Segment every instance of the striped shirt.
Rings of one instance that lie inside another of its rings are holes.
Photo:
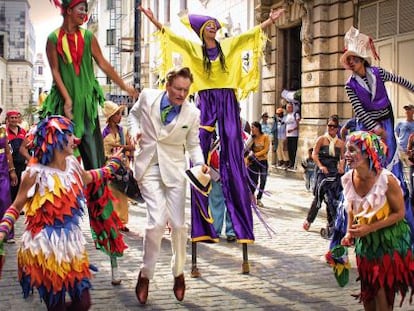
[[[357,94],[356,94],[352,88],[347,85],[346,84],[345,89],[348,97],[351,103],[356,116],[360,123],[361,121],[368,130],[373,130],[376,126],[378,121],[392,116],[392,109],[391,105],[383,109],[368,111],[365,109]],[[393,74],[388,72],[382,68],[378,68],[379,70],[381,79],[383,83],[390,81],[398,84],[414,92],[414,84],[402,77]],[[366,76],[362,78],[368,88],[372,91],[372,86],[370,85]]]

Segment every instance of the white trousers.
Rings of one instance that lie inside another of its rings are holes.
[[[172,252],[171,267],[173,276],[176,277],[183,273],[186,257],[187,229],[185,222],[185,213],[186,183],[185,179],[173,187],[166,187],[162,181],[158,164],[150,167],[140,182],[139,186],[143,197],[147,206],[147,222],[143,244],[143,262],[141,266],[141,274],[145,277],[152,279],[154,274],[155,267],[160,253],[162,239],[167,222],[171,228],[171,244]]]

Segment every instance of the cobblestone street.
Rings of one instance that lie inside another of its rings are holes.
[[[201,278],[191,278],[191,243],[188,243],[186,274],[187,291],[183,302],[177,302],[172,291],[173,281],[169,266],[171,252],[169,235],[167,230],[162,243],[162,250],[154,278],[150,283],[149,298],[146,306],[140,306],[134,292],[138,270],[141,260],[143,227],[145,220],[145,205],[130,205],[130,232],[124,235],[129,248],[119,262],[123,282],[118,288],[111,285],[109,260],[104,254],[94,249],[87,221],[82,225],[84,233],[90,243],[88,247],[91,262],[99,267],[99,271],[92,280],[93,288],[91,292],[93,305],[91,310],[138,310],[142,308],[148,310],[324,310],[363,310],[362,306],[350,295],[358,291],[353,250],[350,254],[352,266],[349,284],[344,288],[338,287],[331,269],[324,263],[323,256],[330,242],[320,237],[319,231],[325,221],[325,215],[322,210],[309,232],[303,231],[302,224],[313,195],[305,191],[303,180],[293,179],[282,175],[272,174],[268,180],[267,189],[272,196],[262,198],[265,205],[262,211],[267,221],[277,233],[271,238],[255,215],[255,223],[256,243],[248,246],[250,274],[242,274],[242,246],[236,243],[228,243],[224,238],[217,244],[198,243],[198,267],[201,273]],[[37,291],[25,301],[21,295],[21,290],[17,280],[16,265],[16,254],[17,244],[6,246],[8,253],[2,279],[0,283],[0,310],[18,311],[39,310],[47,310],[39,301]],[[17,229],[17,238],[22,231],[24,218],[18,220]],[[405,301],[404,307],[397,310],[412,310]],[[189,199],[187,209],[187,219],[189,219]]]

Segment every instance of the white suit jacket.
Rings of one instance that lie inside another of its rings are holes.
[[[166,186],[174,186],[182,182],[185,177],[183,173],[188,166],[185,151],[188,151],[190,158],[194,164],[204,164],[204,157],[200,145],[199,137],[200,111],[191,103],[187,101],[182,105],[181,110],[176,119],[176,124],[168,129],[162,124],[160,114],[160,102],[165,91],[150,89],[144,89],[140,94],[139,98],[130,111],[128,118],[128,127],[131,137],[135,137],[138,133],[142,134],[139,144],[136,148],[134,163],[134,175],[138,182],[141,180],[149,166],[154,155],[158,154],[158,162],[160,169],[161,177]]]

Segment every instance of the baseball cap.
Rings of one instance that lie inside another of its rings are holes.
[[[408,105],[403,106],[404,109],[407,110],[413,110],[414,109],[414,105],[410,104]]]

